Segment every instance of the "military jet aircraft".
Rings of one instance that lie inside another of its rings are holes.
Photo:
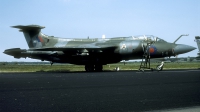
[[[143,59],[145,55],[147,62],[151,58],[155,58],[175,56],[184,53],[197,49],[191,46],[182,44],[175,44],[176,40],[174,43],[170,43],[160,38],[150,35],[144,35],[125,37],[104,38],[82,39],[64,38],[60,38],[52,36],[44,35],[46,34],[41,33],[41,29],[46,28],[38,25],[25,25],[27,26],[20,25],[15,26],[11,26],[14,28],[18,28],[24,35],[28,45],[30,49],[26,49],[14,48],[5,50],[4,53],[10,55],[15,57],[13,58],[27,58],[38,59],[44,61],[50,61],[51,64],[56,63],[68,63],[80,65],[85,65],[85,71],[102,71],[104,65],[112,63],[117,63],[123,60]]]

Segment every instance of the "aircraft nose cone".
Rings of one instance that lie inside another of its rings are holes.
[[[195,48],[195,47],[187,45],[179,44],[174,48],[175,55],[176,54],[180,54],[189,52],[197,48]]]

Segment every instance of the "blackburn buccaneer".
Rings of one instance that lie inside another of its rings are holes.
[[[104,38],[95,38],[91,39],[89,38],[85,39],[65,38],[60,38],[43,34],[40,30],[45,27],[37,25],[29,25],[25,26],[21,25],[11,26],[14,28],[18,28],[24,35],[28,45],[29,49],[25,49],[15,48],[5,50],[4,53],[10,55],[15,57],[13,58],[27,58],[38,59],[44,61],[48,61],[52,63],[50,64],[57,63],[68,63],[80,65],[85,65],[85,71],[102,71],[104,65],[112,63],[117,63],[123,60],[144,59],[146,64],[150,58],[155,58],[175,56],[179,54],[186,53],[195,49],[197,49],[189,45],[179,44],[174,43],[177,42],[170,43],[160,38],[150,35],[143,35],[126,37]]]

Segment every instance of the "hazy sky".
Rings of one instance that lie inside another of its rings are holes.
[[[0,61],[38,61],[33,59],[16,59],[10,56],[6,55],[2,53],[5,49],[14,48],[19,48],[28,49],[28,46],[22,33],[16,29],[9,27],[16,25],[23,25],[36,24],[41,25],[47,27],[41,31],[44,32],[42,33],[52,36],[67,38],[87,38],[88,36],[91,38],[100,38],[104,34],[108,38],[123,36],[146,35],[153,35],[163,39],[169,42],[172,42],[182,34],[189,34],[189,36],[181,38],[177,43],[190,45],[196,47],[198,47],[194,41],[194,36],[200,36],[200,0],[0,0]],[[193,51],[179,56],[180,57],[193,56],[197,56],[198,49]]]

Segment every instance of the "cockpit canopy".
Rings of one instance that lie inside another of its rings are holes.
[[[148,41],[161,42],[166,42],[166,41],[162,39],[152,35],[138,35],[136,36],[131,36],[130,38],[134,40],[143,40]]]

